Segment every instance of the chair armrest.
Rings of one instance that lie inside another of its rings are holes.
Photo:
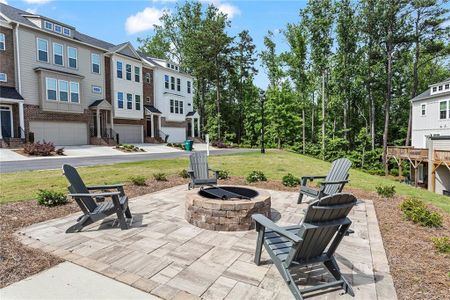
[[[347,183],[350,181],[348,180],[341,180],[339,181],[324,181],[320,182],[321,185],[336,184],[340,184]]]
[[[108,189],[120,188],[124,186],[124,184],[113,184],[111,185],[101,185],[91,186],[87,186],[88,191],[89,190],[93,190]]]
[[[267,228],[287,238],[295,243],[297,243],[301,241],[303,239],[298,236],[277,225],[272,221],[263,215],[261,214],[254,214],[253,213],[252,218],[256,223],[265,228]]]
[[[208,172],[209,171],[213,172],[216,178],[217,180],[218,178],[218,172],[220,171],[216,170],[213,169],[209,168],[208,168]]]
[[[108,197],[121,195],[121,192],[107,192],[103,193],[72,193],[68,194],[68,196],[73,197]]]

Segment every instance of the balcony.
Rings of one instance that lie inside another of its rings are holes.
[[[397,159],[413,161],[423,161],[428,162],[429,157],[428,156],[428,149],[424,148],[402,147],[388,147],[387,152],[388,157],[391,158],[391,157]]]

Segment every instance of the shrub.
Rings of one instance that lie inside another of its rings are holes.
[[[179,176],[183,178],[189,178],[189,175],[187,170],[185,169],[184,169],[179,172]]]
[[[146,177],[139,175],[135,176],[133,176],[129,177],[130,181],[135,185],[139,186],[143,186],[146,185]]]
[[[250,183],[256,182],[259,181],[267,181],[267,179],[264,173],[261,171],[253,170],[246,178],[246,180]]]
[[[288,175],[283,176],[282,181],[283,185],[289,187],[293,187],[298,185],[299,183],[299,178],[296,177],[290,173],[286,174]]]
[[[55,153],[58,155],[64,155],[64,148],[60,148],[56,149]]]
[[[228,179],[229,177],[229,172],[226,170],[218,170],[217,173],[218,179],[223,180]]]
[[[431,239],[434,245],[438,252],[443,253],[450,253],[450,238],[448,237],[435,237]]]
[[[154,179],[157,181],[167,181],[167,178],[165,173],[156,173],[154,174],[153,175]]]
[[[30,155],[39,156],[50,156],[55,151],[55,147],[53,143],[44,141],[42,143],[38,142],[34,143],[28,143],[23,146],[23,148],[24,152]]]
[[[383,169],[375,168],[376,169],[371,169],[367,170],[367,173],[371,174],[369,175],[373,175],[384,176],[385,175],[385,171]]]
[[[410,198],[403,201],[400,207],[404,214],[407,220],[414,222],[412,223],[417,223],[423,226],[432,227],[438,227],[442,226],[443,221],[443,217],[439,213],[431,211],[425,204],[423,201],[414,198]]]
[[[38,204],[50,207],[65,204],[68,202],[66,195],[64,193],[50,190],[46,190],[40,189],[39,190],[37,194],[37,200]]]
[[[228,145],[221,141],[214,141],[210,144],[214,147],[219,148],[228,148]]]
[[[387,198],[390,198],[394,196],[396,192],[395,191],[395,186],[389,186],[379,185],[377,186],[376,187],[376,191],[379,196]]]
[[[393,176],[399,176],[399,170],[395,168],[390,170],[390,174]]]

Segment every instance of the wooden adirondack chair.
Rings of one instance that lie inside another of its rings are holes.
[[[256,250],[254,262],[260,264],[261,253],[263,245],[283,278],[296,299],[303,299],[304,294],[333,287],[341,287],[347,293],[354,297],[352,287],[342,275],[337,264],[334,254],[352,222],[346,217],[358,200],[351,194],[336,194],[324,197],[310,204],[303,219],[301,224],[287,227],[280,227],[261,214],[256,214],[252,216],[256,224],[256,229],[258,233]],[[293,270],[300,267],[309,266],[319,263],[323,263],[327,269],[333,276],[335,280],[331,282],[318,285],[300,290],[293,277]]]
[[[345,185],[348,181],[349,174],[348,173],[351,167],[352,163],[351,161],[345,158],[343,158],[333,161],[331,168],[327,176],[305,176],[301,177],[300,192],[299,190],[298,204],[302,203],[303,195],[311,196],[315,199],[319,199],[324,196],[338,193],[342,192]],[[307,182],[315,180],[316,179],[325,179],[320,184],[319,189],[315,189],[311,187],[307,186]]]
[[[128,198],[124,193],[123,186],[122,184],[112,185],[86,186],[75,168],[65,163],[62,168],[65,176],[71,185],[68,188],[70,192],[69,196],[71,196],[77,203],[84,214],[78,218],[77,223],[66,230],[66,233],[71,233],[79,231],[84,227],[105,218],[110,215],[116,214],[119,221],[120,226],[122,230],[128,229],[126,218],[132,219],[132,216],[128,204]],[[112,198],[112,201],[106,201],[97,205],[95,200],[99,198],[106,198],[108,197]],[[92,190],[100,190],[103,192],[97,193],[91,193]],[[105,192],[105,190],[112,190],[117,190],[113,192]]]
[[[212,185],[217,185],[218,171],[213,170],[208,167],[208,162],[206,152],[196,152],[190,155],[190,163],[188,173],[190,177],[191,181],[188,185],[188,189],[194,188],[199,186]],[[214,172],[214,176],[212,179],[209,175],[209,171]]]

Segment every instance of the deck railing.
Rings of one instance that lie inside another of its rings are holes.
[[[387,152],[389,157],[395,157],[403,159],[408,159],[415,160],[424,161],[428,160],[428,149],[424,148],[402,147],[388,147]]]
[[[450,163],[450,150],[435,150],[434,153],[434,161],[439,162],[445,162]]]

